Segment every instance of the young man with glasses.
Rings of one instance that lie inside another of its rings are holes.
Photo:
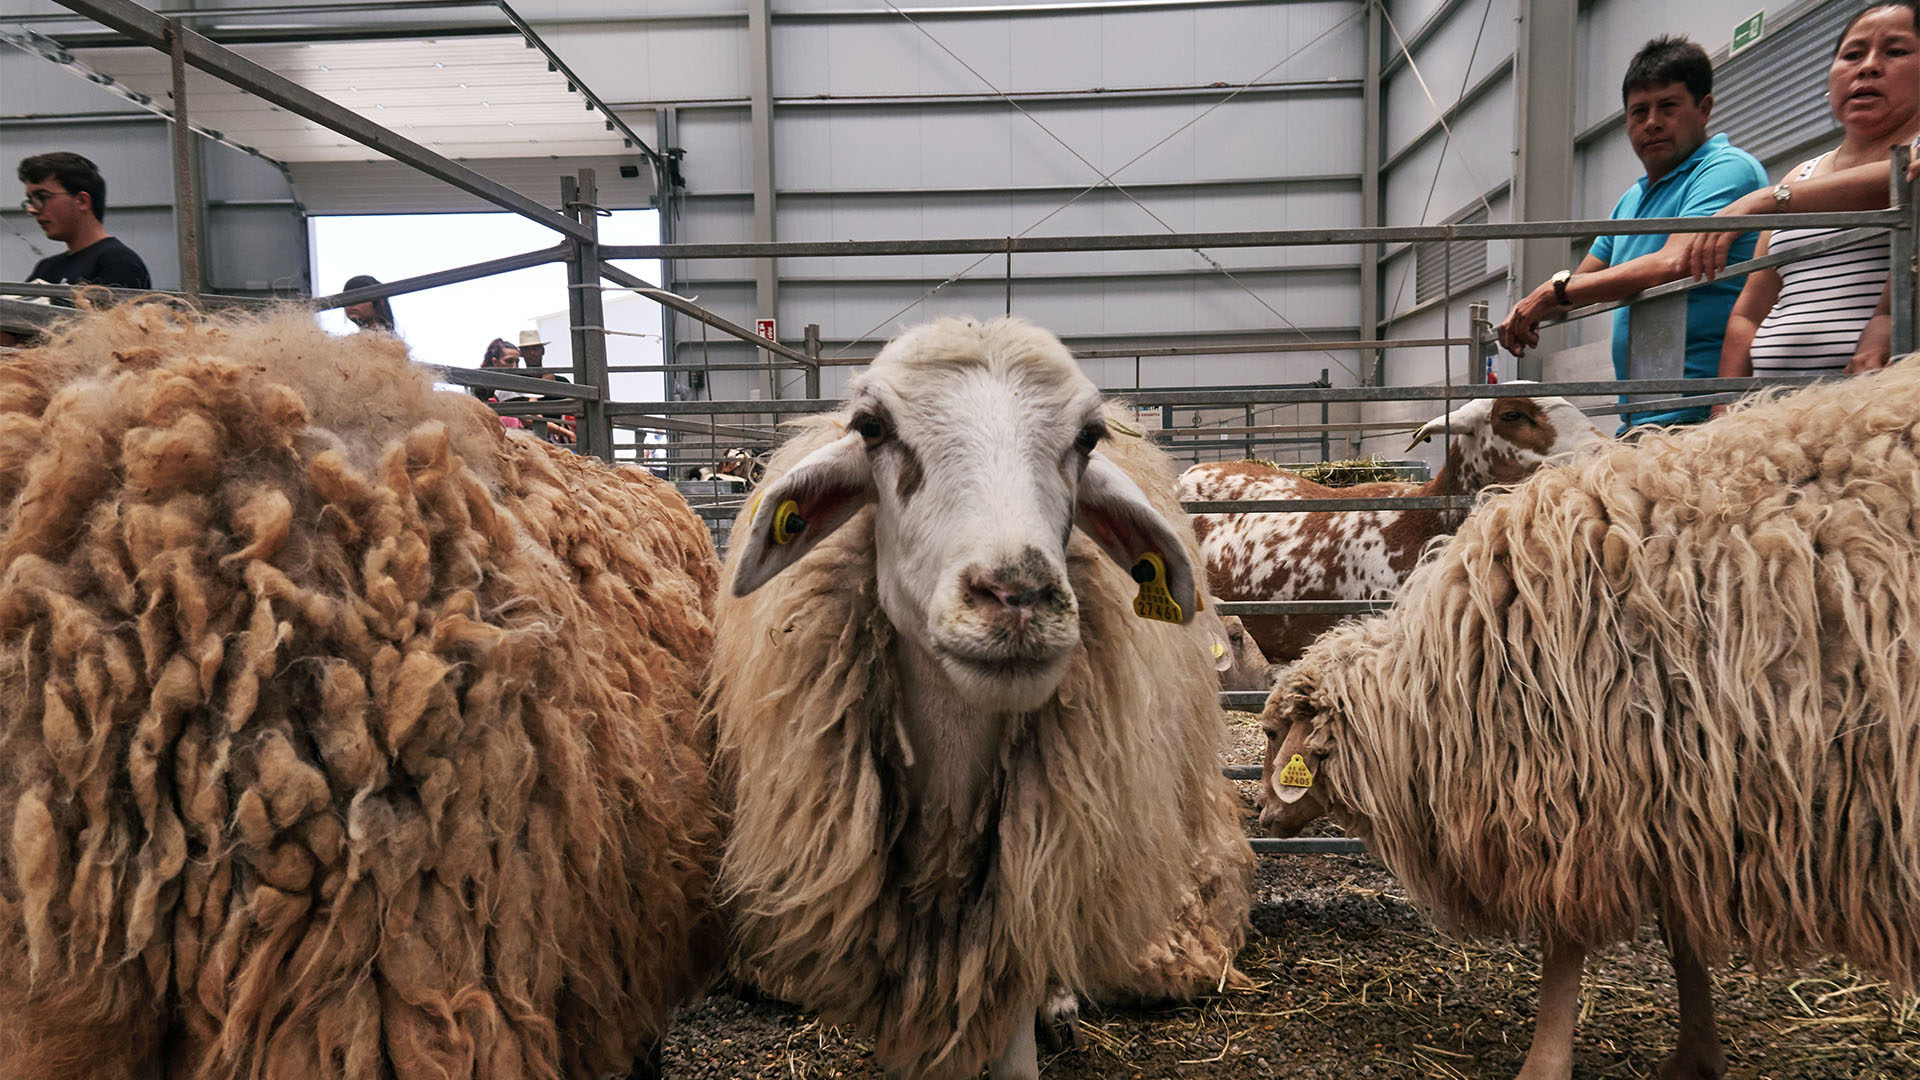
[[[106,185],[93,162],[75,153],[55,152],[27,157],[20,162],[17,175],[26,190],[20,207],[30,213],[49,239],[64,242],[66,250],[38,261],[26,280],[55,284],[93,284],[132,289],[151,289],[151,277],[142,259],[127,245],[107,233],[102,224],[106,209]]]

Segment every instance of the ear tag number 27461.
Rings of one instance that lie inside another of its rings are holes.
[[[1167,589],[1167,572],[1163,559],[1156,553],[1148,552],[1142,554],[1131,569],[1131,576],[1140,586],[1133,603],[1137,616],[1177,624],[1183,621],[1183,611]]]

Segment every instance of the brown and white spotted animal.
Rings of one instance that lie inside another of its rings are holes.
[[[1457,528],[1463,514],[1436,509],[1412,509],[1404,511],[1302,512],[1196,515],[1193,522],[1206,560],[1210,591],[1222,600],[1358,600],[1391,596],[1430,541]],[[1180,498],[1189,501],[1435,496],[1450,493],[1471,497],[1489,485],[1521,481],[1547,459],[1607,440],[1605,432],[1563,398],[1512,397],[1476,400],[1422,426],[1413,437],[1414,444],[1449,430],[1456,432],[1442,471],[1424,484],[1380,482],[1335,489],[1316,484],[1292,472],[1256,462],[1203,463],[1187,470],[1180,479]],[[1337,616],[1248,616],[1243,621],[1267,657],[1276,664],[1292,661],[1314,638],[1337,622]]]

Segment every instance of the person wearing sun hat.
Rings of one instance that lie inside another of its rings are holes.
[[[542,367],[546,348],[549,342],[543,339],[537,327],[526,327],[518,332],[518,351],[524,365],[539,377],[553,381],[568,382],[566,378],[557,374],[538,373]],[[573,445],[576,437],[570,417],[562,415],[528,416],[529,427],[538,432],[544,427],[544,434],[548,441],[561,445]],[[538,400],[566,403],[573,399],[548,396]]]

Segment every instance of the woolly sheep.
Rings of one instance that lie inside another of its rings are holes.
[[[1657,434],[1539,474],[1479,508],[1444,549],[1412,574],[1391,611],[1328,633],[1283,677],[1262,718],[1269,735],[1261,818],[1286,836],[1326,810],[1362,838],[1444,923],[1474,933],[1539,932],[1545,955],[1537,1032],[1522,1077],[1569,1077],[1583,957],[1659,917],[1668,936],[1679,992],[1679,1046],[1661,1069],[1666,1077],[1719,1077],[1726,1067],[1714,1024],[1708,968],[1738,945],[1763,964],[1835,952],[1907,988],[1920,970],[1920,423],[1920,362],[1910,360],[1883,373],[1765,401],[1697,429]]]
[[[0,1077],[578,1077],[626,1074],[662,1035],[670,1009],[700,988],[722,942],[709,891],[720,842],[697,706],[718,567],[703,529],[666,484],[509,434],[470,396],[433,392],[391,336],[330,339],[300,312],[263,321],[202,321],[153,305],[82,317],[0,367],[0,1016]]]
[[[1053,991],[1182,997],[1239,977],[1230,963],[1246,928],[1252,856],[1218,758],[1224,729],[1211,662],[1195,628],[1136,616],[1130,568],[1159,559],[1171,618],[1191,621],[1196,548],[1163,454],[1113,425],[1097,391],[1054,336],[1016,318],[983,324],[950,318],[903,333],[850,386],[846,412],[805,420],[734,527],[719,610],[713,700],[733,822],[721,873],[742,964],[784,995],[877,1032],[876,1058],[894,1074],[915,1077],[1037,1076],[1034,1021]]]

